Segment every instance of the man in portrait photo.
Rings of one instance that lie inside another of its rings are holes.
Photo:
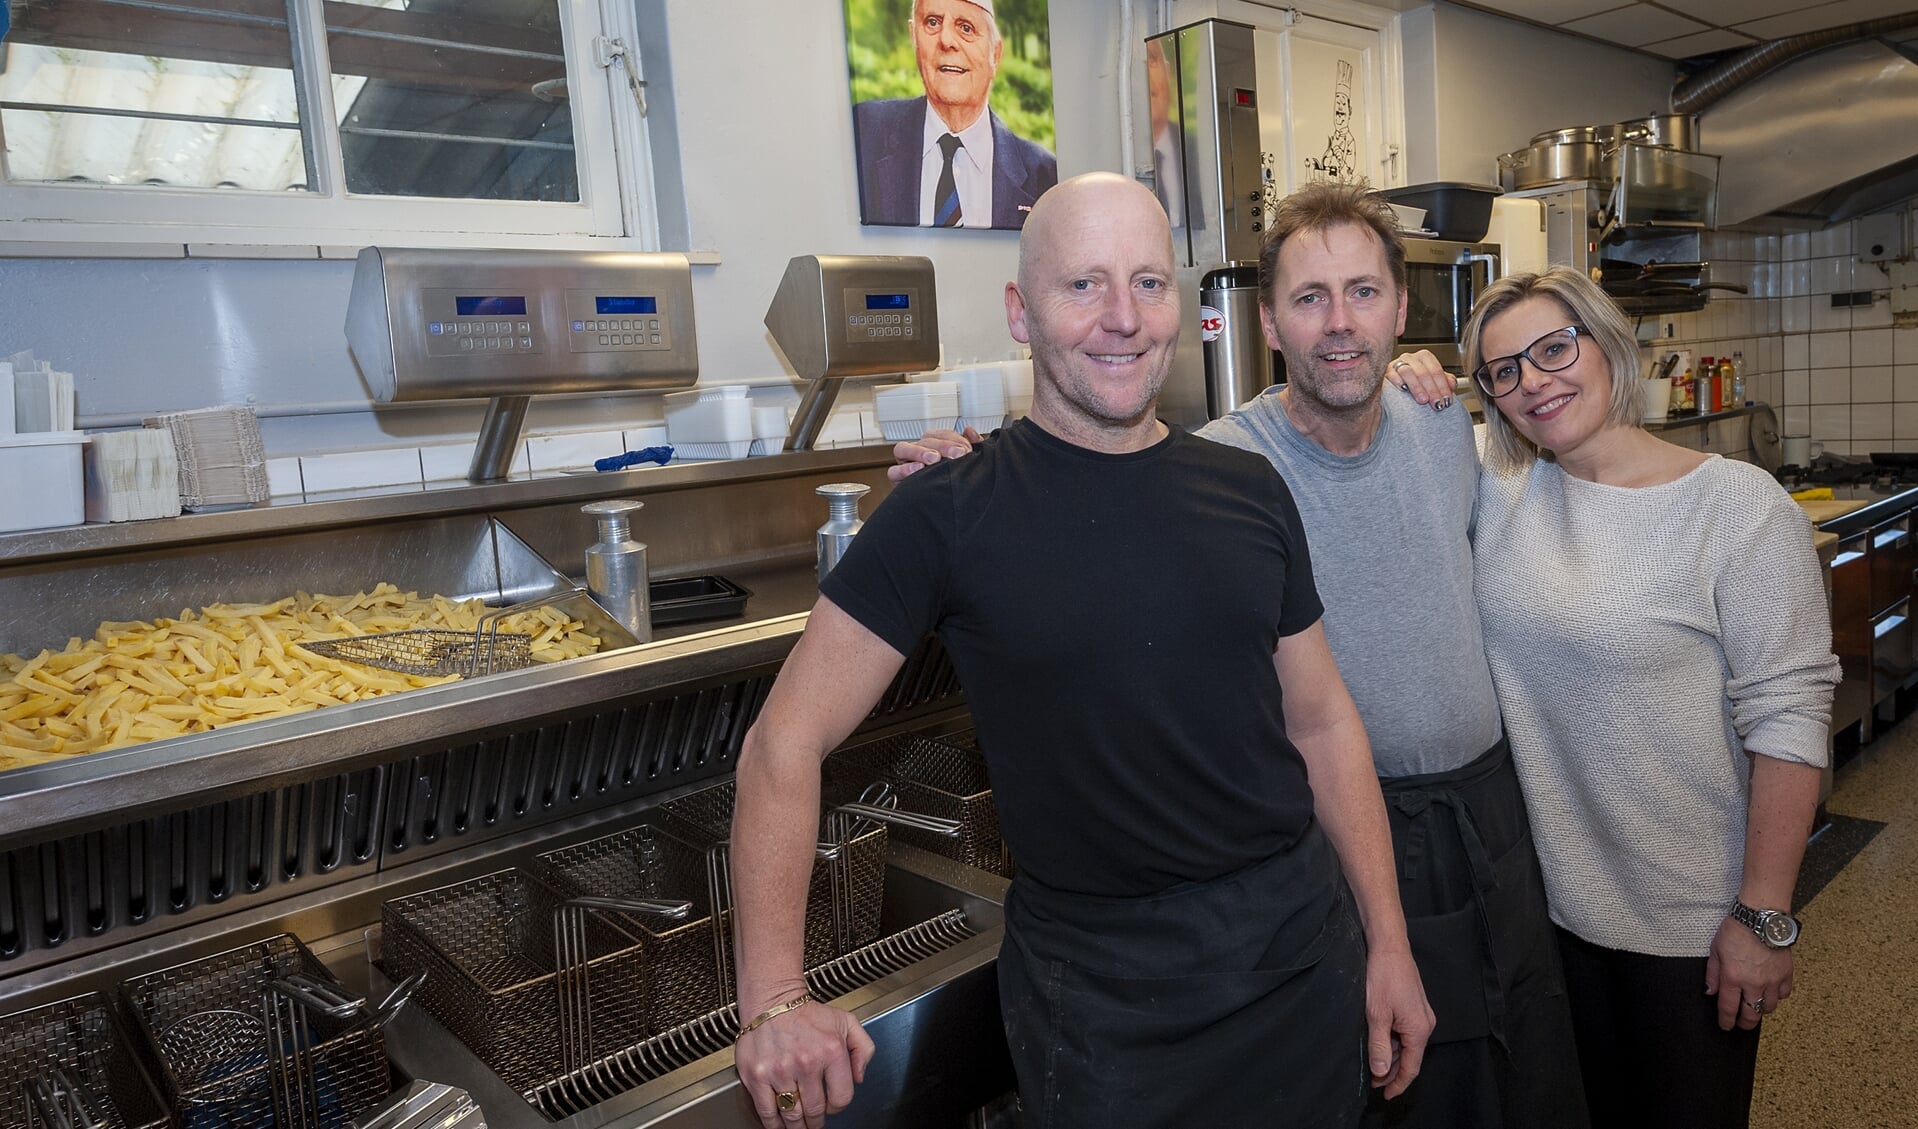
[[[854,104],[862,223],[880,225],[1018,229],[1040,194],[1058,182],[1056,158],[1044,146],[1015,134],[987,103],[1006,50],[995,15],[995,0],[914,0],[910,32],[923,96],[908,98],[871,99]]]

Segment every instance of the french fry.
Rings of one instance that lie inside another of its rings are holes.
[[[31,657],[0,653],[0,771],[78,754],[215,729],[264,717],[308,711],[456,680],[458,676],[414,676],[320,658],[298,645],[305,641],[426,628],[473,632],[487,610],[482,601],[419,595],[384,582],[350,597],[300,593],[269,603],[211,605],[152,620],[102,621],[90,639],[71,638],[63,650],[44,650]],[[601,643],[559,609],[548,607],[514,617],[501,628],[534,635],[533,659],[546,663],[595,652]]]

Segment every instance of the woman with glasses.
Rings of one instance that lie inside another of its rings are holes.
[[[1564,962],[1586,1092],[1596,1126],[1746,1126],[1761,1019],[1792,994],[1792,894],[1818,797],[1833,689],[1840,676],[1811,528],[1802,510],[1759,468],[1672,445],[1643,429],[1638,347],[1623,313],[1583,273],[1560,268],[1505,278],[1483,292],[1466,326],[1462,351],[1489,406],[1474,548],[1477,596],[1499,699],[1530,812]]]

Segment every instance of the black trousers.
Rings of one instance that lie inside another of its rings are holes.
[[[1744,1129],[1748,1124],[1760,1029],[1721,1031],[1717,1024],[1717,999],[1705,994],[1705,958],[1666,958],[1604,948],[1559,928],[1557,932],[1569,995],[1586,1095],[1595,1129],[1626,1125],[1636,1129]]]

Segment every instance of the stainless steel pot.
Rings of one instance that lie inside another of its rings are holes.
[[[1619,123],[1619,138],[1657,147],[1694,151],[1697,147],[1697,115],[1677,114],[1663,114]]]
[[[1535,135],[1531,140],[1533,145],[1550,144],[1575,144],[1595,141],[1600,139],[1596,136],[1596,130],[1606,127],[1580,126],[1547,131]]]
[[[1603,156],[1603,148],[1592,140],[1572,143],[1535,143],[1523,149],[1501,155],[1499,161],[1502,188],[1512,191],[1569,180],[1609,179]]]

